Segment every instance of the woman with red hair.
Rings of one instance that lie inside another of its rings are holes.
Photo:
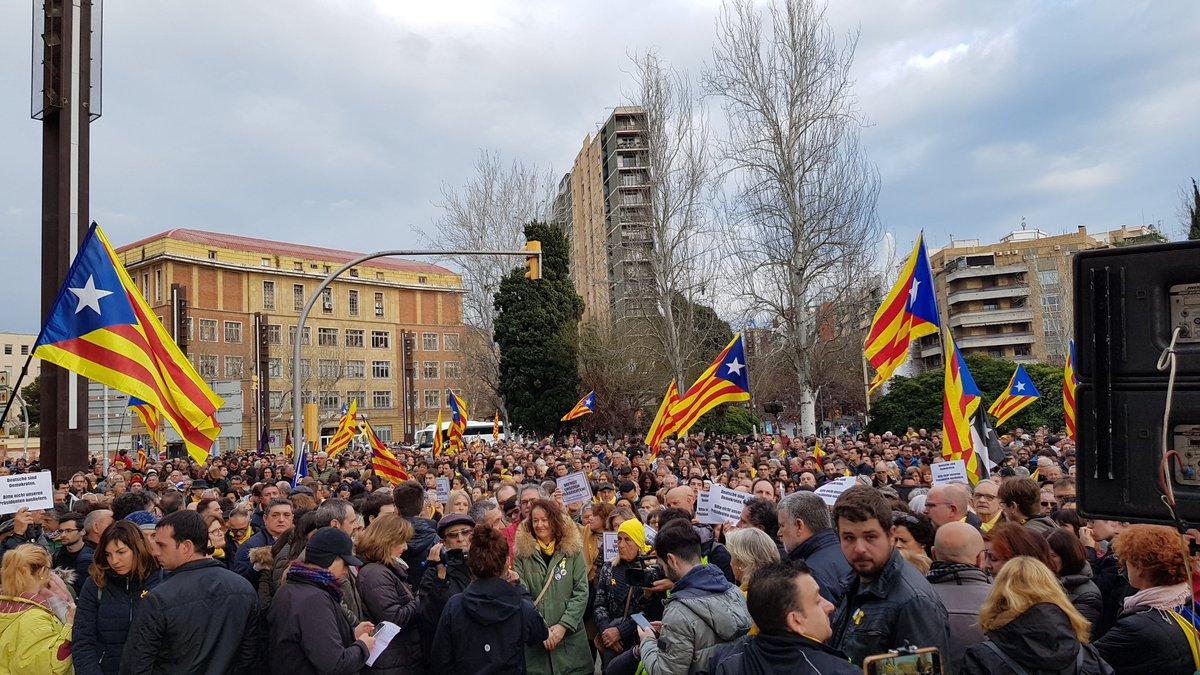
[[[1122,612],[1115,625],[1096,643],[1096,648],[1117,673],[1194,673],[1200,668],[1190,646],[1189,639],[1194,633],[1191,623],[1180,614],[1180,610],[1191,604],[1190,565],[1180,534],[1168,527],[1149,525],[1132,525],[1121,532],[1113,541],[1113,548],[1119,562],[1124,567],[1130,585],[1137,591],[1125,600]],[[1190,607],[1183,614],[1190,617]]]
[[[1037,560],[1056,573],[1058,572],[1057,566],[1053,560],[1051,550],[1045,538],[1029,528],[1010,522],[999,524],[992,528],[986,537],[987,547],[985,551],[987,570],[992,576],[996,576],[1007,561],[1018,556],[1028,556]]]

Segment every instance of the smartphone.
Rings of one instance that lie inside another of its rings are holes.
[[[642,613],[638,613],[631,616],[630,618],[641,628],[652,631],[654,630],[650,623]]]
[[[869,656],[864,659],[864,672],[868,675],[941,675],[943,671],[938,648],[922,648],[903,653],[895,652]]]

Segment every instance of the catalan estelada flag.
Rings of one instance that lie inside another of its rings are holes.
[[[146,429],[152,445],[156,452],[161,449],[165,430],[162,424],[162,417],[158,410],[143,401],[134,397],[129,397],[128,407],[135,412]]]
[[[498,411],[496,411],[495,414],[492,433],[493,442],[498,442],[500,439],[500,417]]]
[[[451,454],[456,454],[465,448],[463,437],[465,432],[468,415],[467,407],[464,400],[452,391],[448,391],[448,404],[451,414],[451,422],[449,432],[449,442]]]
[[[980,460],[974,450],[974,441],[972,435],[972,418],[979,406],[981,394],[961,354],[954,344],[952,334],[947,330],[945,334],[945,359],[943,429],[943,457],[947,460],[964,460],[969,478],[974,485],[981,477]]]
[[[674,426],[669,409],[679,401],[678,390],[674,379],[669,385],[655,417],[649,430],[645,441],[653,456],[657,456],[661,442],[674,431]]]
[[[221,432],[215,413],[224,403],[204,382],[147,305],[98,226],[92,222],[35,343],[34,356],[133,397],[159,411],[180,435],[191,458],[201,465],[207,461],[213,442]]]
[[[140,438],[137,443],[137,466],[138,470],[143,472],[146,470],[147,460],[147,455],[142,441]]]
[[[876,372],[869,386],[869,394],[883,385],[908,358],[910,344],[921,337],[938,332],[940,325],[932,274],[921,233],[913,250],[905,263],[896,282],[874,315],[864,346],[864,355]]]
[[[435,426],[433,444],[433,453],[435,457],[440,456],[444,450],[443,433],[442,429],[443,421],[442,409],[439,407],[438,413]]]
[[[683,436],[707,412],[720,404],[746,401],[750,400],[747,363],[745,357],[743,337],[739,332],[682,397],[680,401],[671,407],[671,416],[674,421],[674,433]]]
[[[396,457],[386,445],[382,443],[368,422],[364,422],[365,431],[372,451],[372,469],[377,475],[395,485],[408,480],[409,476]]]
[[[574,408],[561,418],[560,422],[566,422],[594,413],[595,405],[595,392],[591,391],[580,400],[574,407]]]
[[[996,426],[1000,425],[1025,408],[1030,405],[1040,397],[1040,393],[1032,380],[1022,365],[1018,364],[1006,388],[993,403],[988,410],[989,414],[996,418]]]
[[[1076,355],[1076,348],[1073,339],[1070,343],[1064,371],[1063,386],[1063,403],[1066,433],[1070,439],[1076,440],[1077,426],[1076,390],[1078,383],[1074,364]]]
[[[824,470],[823,464],[824,458],[827,454],[823,449],[820,442],[819,437],[816,441],[815,446],[811,454],[811,456],[818,469],[822,471]]]
[[[357,399],[352,399],[345,411],[333,436],[324,450],[331,459],[336,457],[350,445],[354,437],[358,432],[358,427],[356,419],[357,409]]]

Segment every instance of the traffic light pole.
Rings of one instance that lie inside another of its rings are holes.
[[[296,376],[299,366],[305,325],[308,317],[318,298],[322,297],[323,291],[342,274],[354,267],[376,258],[397,256],[401,257],[432,256],[446,257],[453,256],[500,256],[525,257],[527,269],[526,278],[541,279],[542,253],[540,249],[540,242],[530,241],[524,250],[511,251],[459,250],[389,250],[366,254],[350,261],[328,275],[318,286],[306,302],[299,316],[293,348],[292,371],[292,387],[293,437],[297,444],[297,453],[303,448],[306,441],[303,437],[301,387],[300,378]]]

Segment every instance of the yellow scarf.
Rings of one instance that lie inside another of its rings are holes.
[[[538,548],[541,552],[547,556],[553,556],[556,548],[556,542],[552,541],[547,544],[543,544],[540,540],[535,540]]]

